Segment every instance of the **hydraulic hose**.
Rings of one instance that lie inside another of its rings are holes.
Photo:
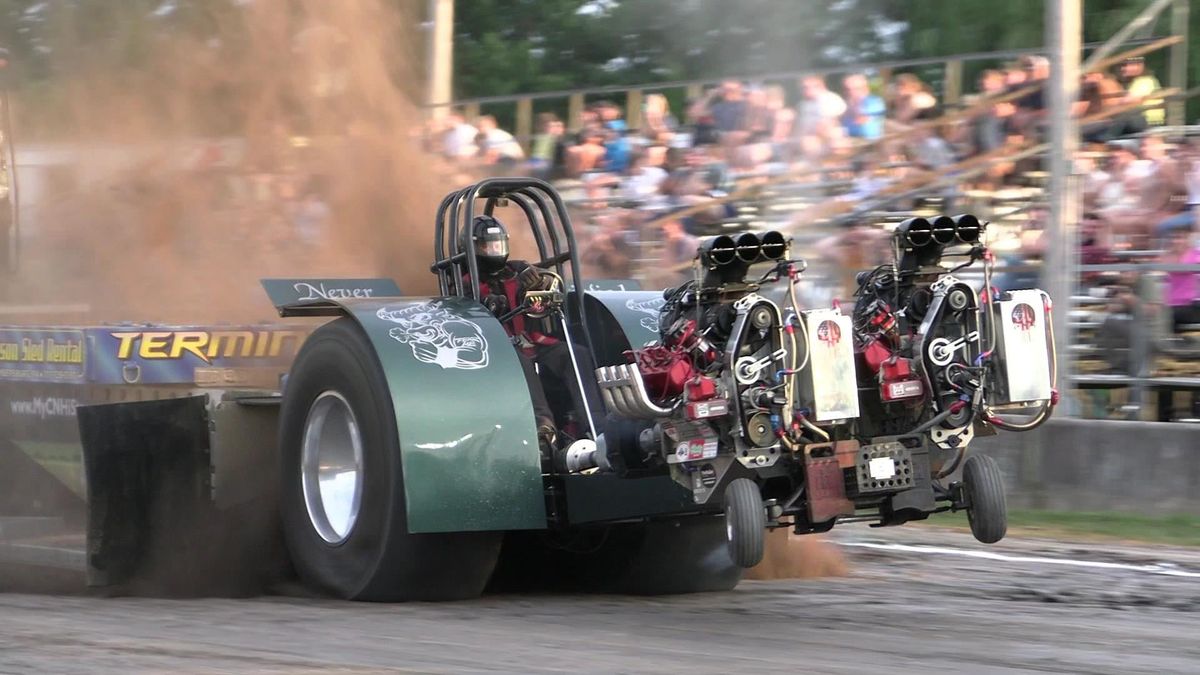
[[[953,413],[953,409],[947,408],[911,431],[910,434],[914,435],[922,433],[945,420]]]

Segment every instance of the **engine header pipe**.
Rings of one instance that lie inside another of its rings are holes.
[[[982,225],[976,216],[969,214],[961,214],[952,218],[955,230],[955,236],[958,241],[963,243],[972,244],[979,242],[982,234]]]
[[[897,230],[903,244],[912,248],[923,248],[933,243],[932,224],[923,217],[912,217],[901,222]]]
[[[719,235],[708,240],[701,245],[701,256],[706,266],[710,268],[723,267],[734,263],[737,257],[737,246],[733,238],[727,235]]]
[[[954,243],[956,236],[956,225],[953,219],[947,216],[942,215],[935,218],[931,224],[931,232],[934,243],[944,246]]]
[[[787,241],[783,234],[776,231],[769,231],[761,236],[761,246],[763,258],[773,261],[780,260],[787,254]]]
[[[747,232],[738,236],[735,250],[737,258],[743,263],[750,264],[757,262],[762,254],[762,248],[761,241],[757,235]]]

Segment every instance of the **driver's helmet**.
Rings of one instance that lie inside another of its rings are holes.
[[[481,215],[475,217],[470,230],[470,241],[473,246],[480,269],[489,272],[496,272],[503,268],[507,262],[509,254],[509,238],[505,227],[498,219],[489,215]],[[464,230],[460,238],[459,247],[461,251],[466,251],[468,244],[468,231]]]

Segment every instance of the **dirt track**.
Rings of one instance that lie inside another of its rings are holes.
[[[731,593],[651,598],[600,596],[491,596],[475,602],[434,605],[368,605],[304,598],[180,601],[0,594],[0,672],[482,672],[867,672],[879,669],[907,672],[1115,672],[1180,673],[1200,671],[1200,552],[1165,548],[1133,548],[1014,539],[986,550],[961,534],[911,528],[881,531],[845,526],[837,533],[853,569],[847,578],[745,582]],[[1000,553],[1005,559],[974,558],[952,551]]]

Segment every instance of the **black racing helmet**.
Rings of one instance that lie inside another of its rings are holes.
[[[481,270],[494,272],[504,267],[507,262],[509,254],[509,238],[505,227],[499,220],[489,215],[481,215],[475,217],[470,230],[470,245],[474,246],[476,257]],[[460,251],[466,251],[468,246],[468,231],[464,230],[460,236],[459,247]]]

